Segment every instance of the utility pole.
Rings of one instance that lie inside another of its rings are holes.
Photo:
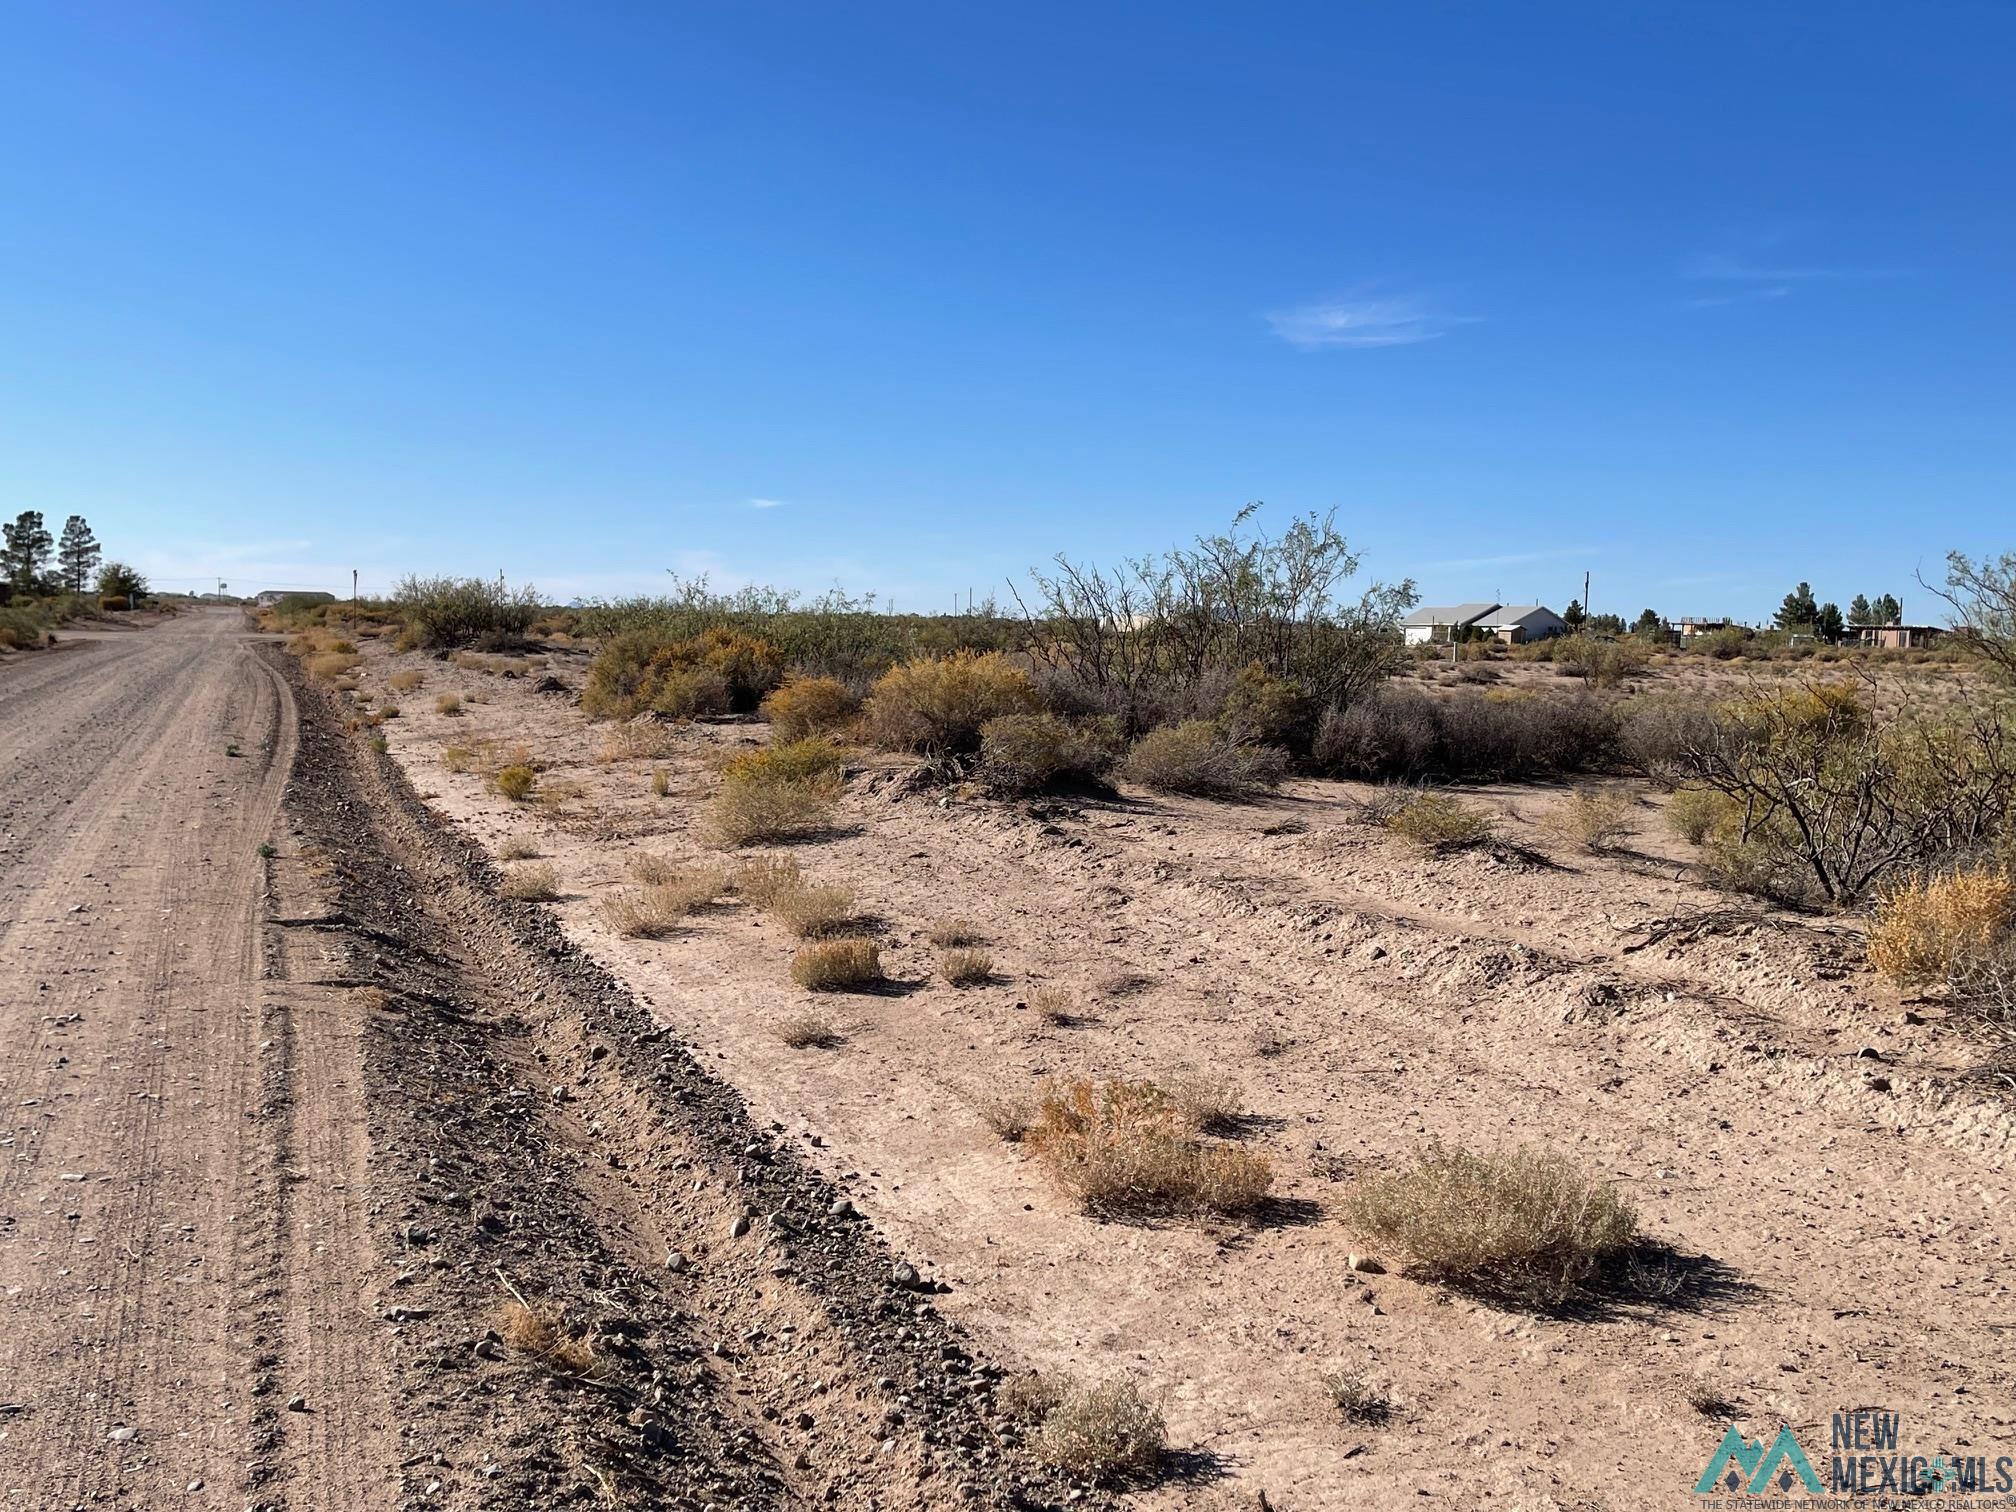
[[[353,567],[353,588],[351,622],[351,632],[354,641],[357,628],[358,616],[358,572]]]
[[[1582,605],[1585,625],[1591,616],[1590,599],[1590,573],[1585,570],[1585,580],[1584,593],[1582,599]]]

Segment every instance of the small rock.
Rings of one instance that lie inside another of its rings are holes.
[[[1888,1077],[1878,1075],[1869,1078],[1867,1084],[1872,1091],[1881,1092],[1887,1092],[1891,1090],[1891,1082]]]
[[[751,1226],[749,1218],[744,1214],[735,1218],[731,1224],[730,1233],[730,1238],[740,1238],[745,1236],[749,1233]]]
[[[668,1252],[665,1262],[665,1269],[672,1274],[684,1274],[689,1268],[690,1262],[687,1256],[682,1252],[676,1250]]]
[[[1376,941],[1370,941],[1361,950],[1362,957],[1369,961],[1377,961],[1385,958],[1388,954],[1386,947]]]
[[[1882,1061],[1883,1057],[1880,1051],[1875,1047],[1866,1045],[1857,1051],[1857,1058],[1864,1060]]]
[[[845,1218],[855,1216],[857,1211],[850,1199],[842,1197],[834,1201],[831,1205],[829,1211],[833,1216]]]
[[[297,1394],[290,1397],[285,1404],[286,1410],[299,1413],[305,1413],[308,1409],[308,1404],[305,1395]]]
[[[906,1262],[899,1262],[892,1267],[890,1277],[892,1284],[905,1289],[911,1289],[918,1286],[920,1278],[918,1271],[911,1265]]]
[[[1906,1009],[1902,1015],[1902,1022],[1907,1025],[1916,1026],[1923,1026],[1927,1021],[1925,1016],[1913,1010]]]
[[[110,1430],[108,1434],[109,1441],[117,1443],[130,1443],[138,1438],[138,1429],[126,1426],[119,1426]]]
[[[1347,1255],[1347,1268],[1352,1271],[1364,1274],[1384,1274],[1386,1269],[1377,1258],[1367,1255],[1354,1254]]]

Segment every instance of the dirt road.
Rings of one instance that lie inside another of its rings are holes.
[[[260,849],[272,828],[292,750],[291,701],[278,679],[249,652],[238,614],[195,614],[151,630],[91,639],[0,671],[0,1141],[0,1399],[0,1492],[12,1506],[207,1504],[242,1490],[261,1430],[258,1391],[287,1363],[274,1357],[257,1299],[281,1277],[319,1268],[274,1230],[272,1197],[281,1155],[275,1121],[261,1117]]]
[[[638,1507],[1057,1506],[1065,1490],[1029,1467],[993,1400],[998,1372],[976,1360],[849,1202],[533,909],[501,902],[482,854],[446,834],[328,691],[297,686],[273,648],[252,645],[238,616],[196,614],[144,633],[104,638],[0,667],[0,1508],[528,1508],[587,1502]],[[514,1329],[507,1297],[527,1303],[552,1333]]]

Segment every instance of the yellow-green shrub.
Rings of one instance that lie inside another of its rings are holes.
[[[947,656],[921,658],[892,668],[876,683],[864,706],[864,728],[869,739],[885,748],[933,754],[964,753],[978,749],[984,724],[1003,715],[1034,712],[1038,706],[1037,694],[1028,676],[1000,653],[960,651]]]
[[[1071,722],[1046,712],[1001,715],[986,722],[981,728],[980,773],[989,786],[1008,792],[1032,791],[1046,786],[1094,783],[1116,764],[1122,743],[1116,720],[1105,718]]]
[[[793,675],[762,700],[761,710],[771,723],[773,740],[790,742],[841,728],[853,718],[860,702],[844,684],[831,677],[810,677]]]
[[[1869,932],[1868,958],[1874,970],[1902,986],[1941,985],[1965,979],[1972,964],[2016,949],[2016,884],[2005,871],[1975,868],[1940,876],[1911,875],[1881,898]]]
[[[522,801],[532,793],[537,781],[537,773],[530,765],[514,763],[501,768],[492,780],[499,793],[514,802]]]
[[[673,640],[653,631],[627,631],[609,639],[593,660],[582,694],[582,708],[594,715],[629,718],[648,709],[676,717],[754,709],[783,676],[783,658],[774,646],[756,637],[717,627],[690,638]]]

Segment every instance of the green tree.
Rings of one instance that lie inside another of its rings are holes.
[[[1886,593],[1879,597],[1872,609],[1876,617],[1875,622],[1880,625],[1896,625],[1902,622],[1902,605],[1895,596]]]
[[[144,576],[128,564],[110,560],[98,571],[97,590],[101,598],[124,599],[130,608],[149,593],[149,586]]]
[[[1585,628],[1592,633],[1611,635],[1622,635],[1625,631],[1625,626],[1621,617],[1613,614],[1600,614],[1588,617]]]
[[[1632,627],[1633,633],[1645,637],[1657,637],[1663,635],[1665,628],[1664,621],[1652,608],[1645,608],[1637,618]]]
[[[73,515],[66,520],[57,549],[58,574],[64,587],[69,593],[82,594],[89,584],[98,566],[102,554],[100,546],[84,517]]]
[[[1847,612],[1847,623],[1854,626],[1861,626],[1871,624],[1873,611],[1869,601],[1864,595],[1858,593],[1852,600]]]
[[[35,593],[42,589],[44,567],[53,545],[53,539],[44,524],[43,514],[36,511],[24,511],[11,523],[0,526],[0,572],[18,593]]]
[[[1580,631],[1587,619],[1587,613],[1579,599],[1571,599],[1567,609],[1563,611],[1562,618],[1572,631]]]
[[[1845,622],[1841,611],[1835,603],[1828,602],[1820,605],[1814,624],[1816,633],[1830,643],[1839,643],[1845,632]]]
[[[1818,617],[1819,607],[1813,596],[1810,584],[1801,581],[1793,592],[1787,594],[1775,616],[1775,622],[1778,628],[1786,630],[1803,630],[1812,626]]]

